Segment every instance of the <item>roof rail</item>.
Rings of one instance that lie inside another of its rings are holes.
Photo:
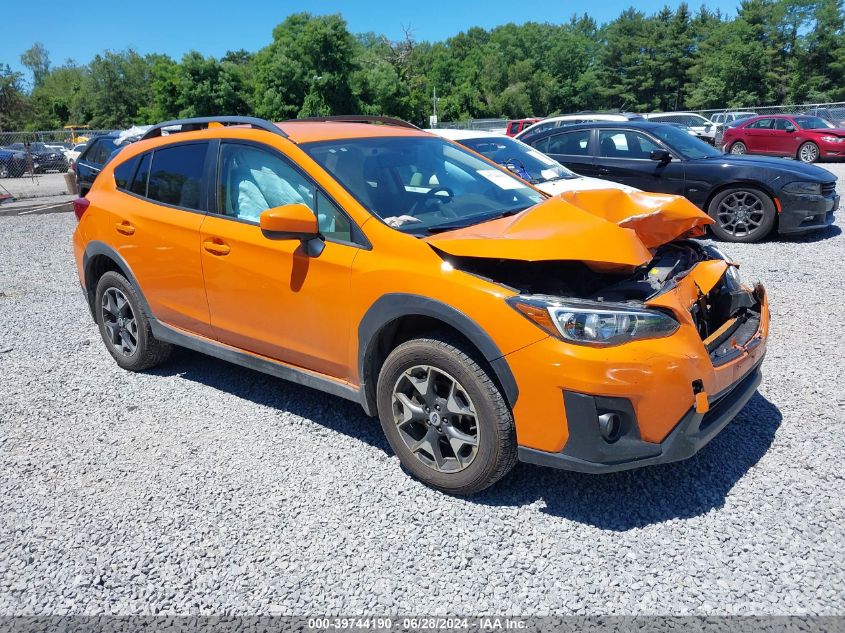
[[[161,136],[164,129],[179,126],[180,132],[207,129],[211,124],[228,125],[247,125],[253,128],[262,130],[288,138],[287,134],[276,125],[264,119],[244,116],[220,116],[216,117],[201,117],[173,120],[160,123],[153,126],[140,138],[144,140]]]
[[[288,120],[284,122],[334,122],[365,123],[387,125],[415,129],[421,129],[416,126],[406,121],[397,118],[382,116],[358,115],[335,115],[329,116],[308,117]]]

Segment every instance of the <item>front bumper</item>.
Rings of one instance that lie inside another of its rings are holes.
[[[595,424],[597,399],[600,406],[602,400],[579,394],[565,394],[568,413],[580,410],[583,415],[568,415],[570,437],[563,452],[553,453],[520,446],[518,452],[519,461],[550,467],[596,474],[607,473],[684,460],[692,456],[713,439],[742,409],[753,396],[761,381],[761,360],[739,381],[723,392],[709,398],[710,408],[706,413],[699,413],[694,406],[689,410],[663,442],[653,443],[628,435],[611,444],[604,441]]]
[[[781,192],[778,197],[781,207],[778,224],[778,233],[783,234],[799,234],[819,230],[831,225],[834,221],[834,215],[840,203],[840,197],[834,192],[823,195],[793,194]]]

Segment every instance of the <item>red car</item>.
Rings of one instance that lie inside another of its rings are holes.
[[[732,154],[762,154],[793,157],[805,163],[814,163],[820,160],[831,160],[845,157],[845,128],[838,128],[818,116],[808,115],[767,115],[748,119],[735,126],[726,127],[723,134],[723,150]]]
[[[506,135],[513,138],[514,136],[535,123],[540,121],[540,118],[523,118],[525,119],[511,120],[507,122]]]

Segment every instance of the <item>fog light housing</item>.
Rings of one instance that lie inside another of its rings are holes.
[[[618,414],[611,412],[598,415],[598,423],[600,432],[604,440],[611,444],[615,442],[622,436],[622,423]]]

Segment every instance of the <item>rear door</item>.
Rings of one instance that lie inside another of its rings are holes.
[[[746,125],[743,129],[742,139],[750,153],[759,153],[764,154],[769,153],[770,139],[775,119],[771,118],[763,118]]]
[[[593,129],[580,129],[578,130],[563,131],[530,144],[537,150],[548,155],[578,174],[585,176],[596,176],[595,158],[593,151]]]
[[[116,248],[132,270],[156,318],[169,325],[210,338],[211,333],[201,265],[199,231],[205,215],[206,187],[203,175],[210,147],[207,141],[176,143],[160,147],[122,163],[114,169],[116,193],[109,187],[98,188],[92,203],[100,205],[108,213],[104,230],[109,244]],[[114,200],[100,199],[101,195],[115,195]]]
[[[684,167],[678,157],[664,145],[653,138],[639,131],[614,128],[598,129],[596,169],[597,176],[647,191],[680,195],[684,195]],[[670,151],[674,159],[667,163],[651,160],[650,155],[653,150]]]

